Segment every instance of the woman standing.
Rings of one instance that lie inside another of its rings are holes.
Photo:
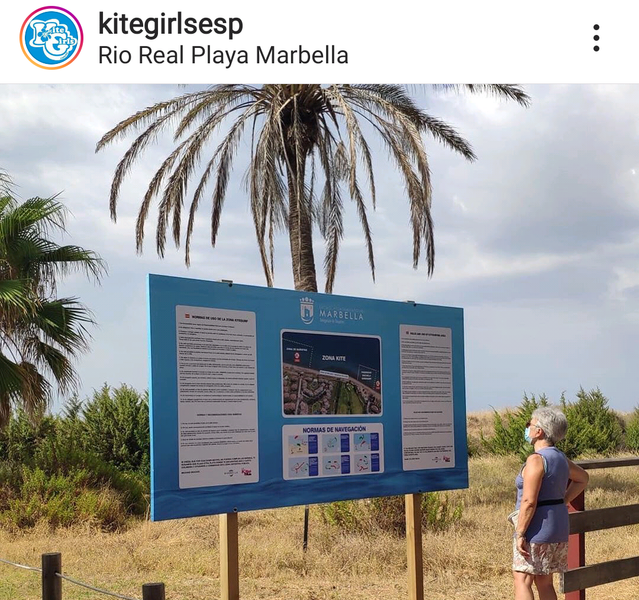
[[[513,544],[513,568],[515,592],[515,600],[533,600],[533,581],[538,591],[540,600],[557,600],[553,584],[553,573],[567,571],[569,524],[567,504],[585,489],[589,478],[588,473],[568,459],[554,444],[565,437],[567,422],[565,415],[557,408],[543,407],[534,411],[525,432],[526,440],[534,446],[534,453],[530,455],[516,479],[517,495],[514,539]]]

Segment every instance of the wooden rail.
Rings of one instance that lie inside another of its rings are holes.
[[[583,492],[571,503],[568,571],[560,576],[560,591],[566,594],[566,600],[585,600],[587,588],[639,576],[639,557],[634,557],[609,561],[592,565],[585,566],[585,533],[612,528],[631,525],[639,523],[639,504],[592,510],[586,510]],[[578,465],[587,470],[633,466],[639,466],[639,457],[603,459],[576,461]]]
[[[639,504],[620,506],[572,513],[570,516],[570,534],[578,534],[636,524],[639,523]]]
[[[635,466],[639,465],[639,457],[628,457],[624,458],[596,459],[575,461],[576,464],[587,470],[603,468],[609,468],[631,466]]]
[[[613,560],[588,566],[581,567],[568,571],[564,575],[564,591],[567,599],[570,592],[584,591],[588,588],[625,579],[639,576],[639,557],[632,557],[632,558]]]

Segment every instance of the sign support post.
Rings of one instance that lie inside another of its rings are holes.
[[[422,545],[421,516],[421,501],[422,497],[420,493],[414,493],[405,495],[406,520],[407,559],[408,567],[408,593],[409,600],[424,600]]]
[[[219,514],[220,558],[220,594],[221,600],[239,600],[239,557],[238,534],[238,512]]]

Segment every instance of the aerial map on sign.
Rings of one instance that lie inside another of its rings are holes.
[[[382,414],[381,373],[381,339],[376,336],[364,336],[328,334],[316,332],[282,331],[283,412],[285,416],[304,416],[361,415],[365,414],[378,415]]]

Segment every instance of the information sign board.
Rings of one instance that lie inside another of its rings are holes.
[[[463,309],[329,295],[151,275],[148,280],[149,320],[151,445],[151,516],[156,520],[367,497],[461,488],[468,484],[465,412]]]

